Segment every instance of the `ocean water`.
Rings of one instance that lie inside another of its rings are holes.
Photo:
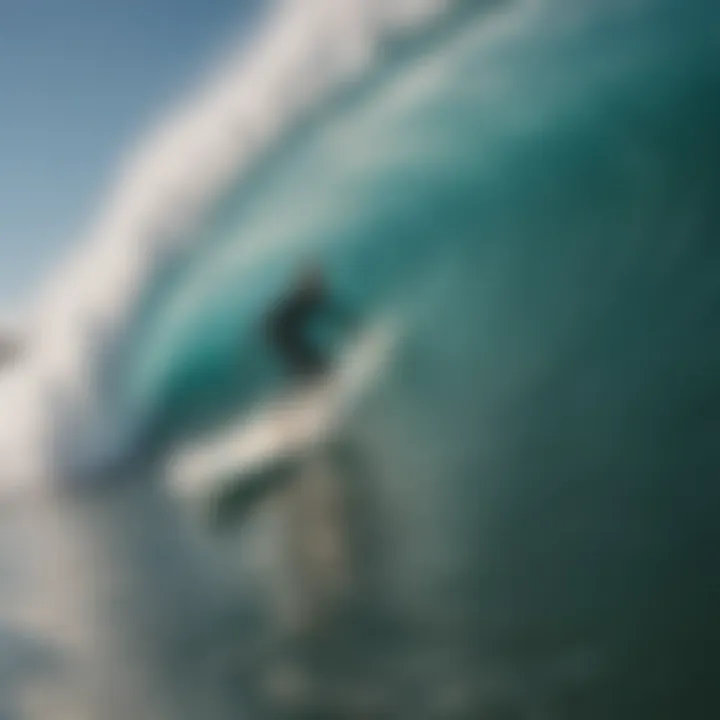
[[[156,230],[161,239],[139,259],[92,249],[128,244],[119,230],[89,246],[86,262],[115,278],[125,293],[102,294],[113,282],[39,314],[43,355],[4,382],[29,408],[22,441],[10,435],[5,466],[12,490],[0,507],[0,718],[137,718],[322,717],[597,719],[713,717],[717,666],[720,421],[717,322],[720,317],[720,15],[711,2],[539,0],[501,3],[459,3],[436,15],[405,11],[383,21],[380,3],[335,25],[297,4],[293,23],[305,23],[344,63],[341,79],[283,78],[280,109],[260,123],[268,136],[242,135],[258,156],[238,155],[221,178],[196,190],[206,200],[191,224]],[[319,496],[343,501],[317,519],[318,496],[292,492],[307,473],[324,476],[326,466],[293,469],[289,490],[271,490],[223,532],[175,499],[163,479],[163,462],[175,449],[209,436],[254,407],[284,382],[275,360],[257,336],[258,321],[299,264],[309,259],[326,265],[335,293],[370,322],[392,316],[402,329],[395,350],[342,433],[343,451]],[[341,570],[351,578],[350,599],[329,603],[290,548],[331,517],[343,542]],[[313,619],[300,644],[285,630],[283,604],[295,596],[311,603]],[[169,216],[186,209],[183,195],[170,202]],[[288,508],[293,513],[290,542],[284,541]],[[15,468],[41,465],[31,480]]]

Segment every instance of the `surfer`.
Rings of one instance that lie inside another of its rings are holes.
[[[348,317],[331,294],[323,270],[317,266],[310,266],[301,271],[293,287],[268,314],[266,326],[269,343],[277,353],[292,376],[303,379],[322,377],[329,371],[331,363],[331,348],[324,346],[319,334],[329,321],[332,330],[339,328],[346,329]]]

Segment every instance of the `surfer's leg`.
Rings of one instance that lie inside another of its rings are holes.
[[[328,371],[328,362],[322,353],[317,349],[307,344],[300,344],[294,348],[293,362],[294,372],[299,376],[308,379],[314,379],[322,376]]]
[[[301,339],[292,335],[286,335],[278,344],[282,358],[288,370],[292,376],[302,379],[320,375],[325,369],[324,359],[319,352]]]

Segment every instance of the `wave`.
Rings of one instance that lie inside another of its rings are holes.
[[[425,311],[423,363],[445,354],[432,379],[438,404],[458,401],[452,416],[478,402],[477,368],[488,362],[485,347],[504,347],[496,317],[510,316],[528,291],[523,257],[540,249],[570,237],[593,238],[602,197],[631,223],[653,201],[663,157],[683,154],[680,142],[643,149],[651,139],[626,138],[643,113],[675,123],[671,109],[714,82],[715,39],[710,30],[685,34],[679,27],[698,29],[700,12],[675,10],[672,3],[588,3],[582,7],[559,0],[508,3],[324,1],[282,4],[249,46],[243,46],[201,90],[144,141],[122,169],[119,182],[80,251],[40,298],[31,317],[29,358],[0,381],[6,411],[0,426],[6,468],[15,478],[71,475],[127,457],[143,446],[170,438],[187,423],[221,417],[268,383],[269,359],[253,339],[253,324],[299,261],[320,256],[344,294],[369,315],[381,314],[402,295],[438,305]],[[518,352],[492,373],[511,376],[531,354]],[[559,349],[534,350],[525,370],[531,375]],[[612,157],[625,168],[617,178],[603,162]],[[547,323],[570,317],[562,307]],[[438,281],[446,292],[429,290]]]

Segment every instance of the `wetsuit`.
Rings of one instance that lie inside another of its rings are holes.
[[[268,318],[268,333],[270,343],[278,352],[293,375],[303,377],[309,377],[321,375],[328,370],[330,361],[327,355],[312,336],[312,327],[326,312],[328,304],[325,294],[320,288],[304,287],[299,289],[281,301]]]

